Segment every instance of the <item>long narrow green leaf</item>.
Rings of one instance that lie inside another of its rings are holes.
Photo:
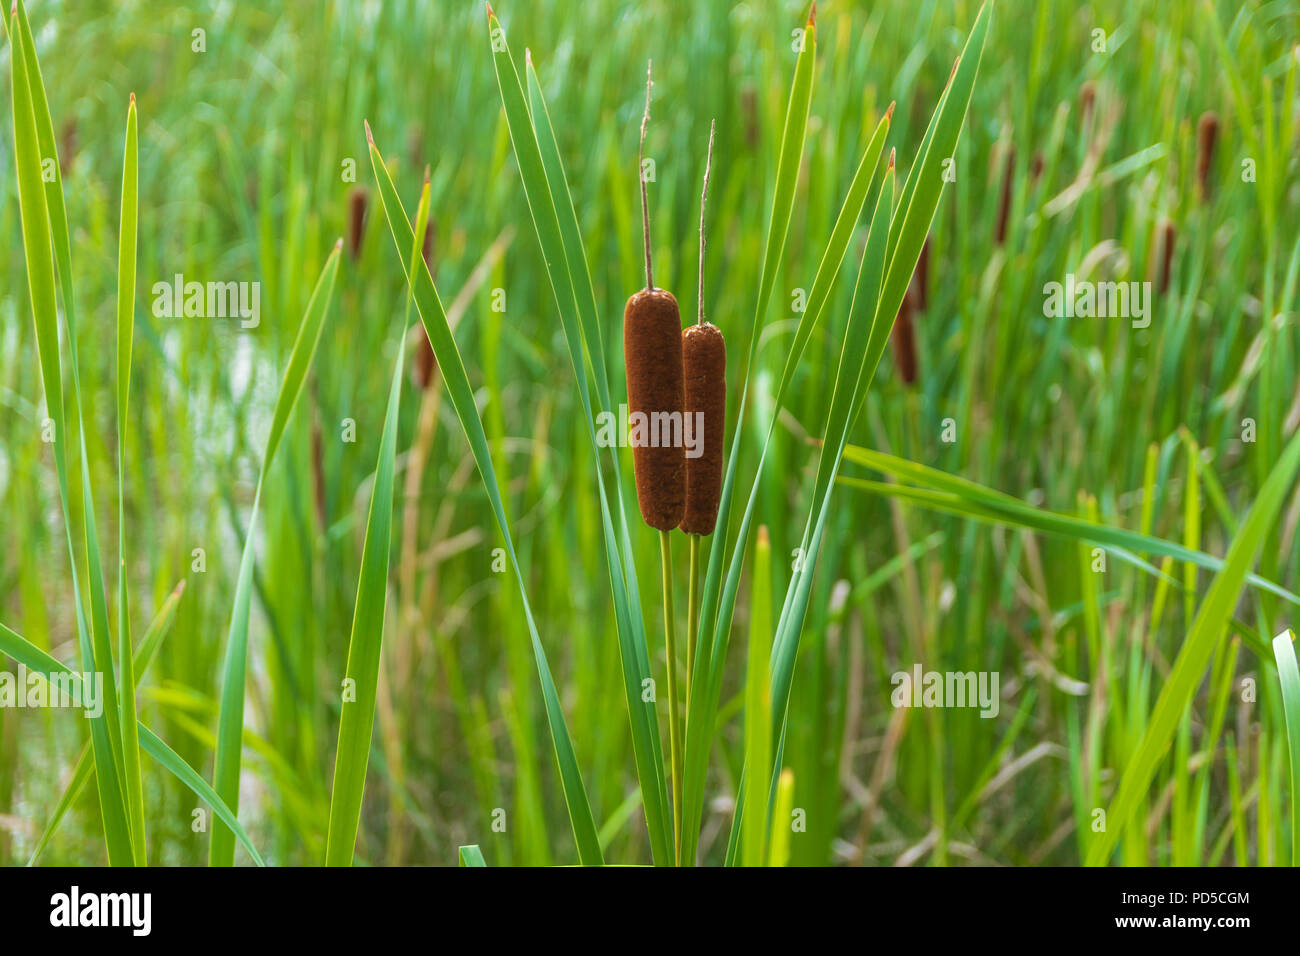
[[[775,799],[778,776],[781,772],[787,713],[799,639],[801,633],[824,528],[830,509],[831,492],[842,454],[887,341],[896,312],[881,312],[879,307],[888,243],[888,222],[894,194],[894,171],[892,161],[873,215],[851,308],[828,416],[825,441],[819,463],[811,513],[802,538],[801,558],[790,582],[773,643],[771,658],[771,735],[776,744],[776,759],[771,768],[770,799]],[[751,786],[761,786],[767,775],[752,778]]]
[[[458,851],[459,862],[461,867],[487,867],[479,845],[468,845],[466,846],[461,846]]]
[[[507,551],[521,597],[542,690],[547,717],[580,860],[589,866],[603,863],[596,828],[550,668],[536,626],[499,489],[486,435],[474,401],[473,391],[428,267],[422,263],[416,270],[412,292],[455,412],[465,433]],[[414,242],[414,232],[373,138],[368,146],[384,213],[399,255]]]
[[[7,25],[11,41],[13,132],[24,253],[47,410],[54,427],[56,468],[72,579],[74,603],[83,667],[88,670],[101,669],[109,694],[102,714],[90,720],[106,846],[110,864],[127,865],[134,859],[121,787],[119,730],[111,654],[107,649],[106,614],[98,648],[87,623],[72,535],[67,476],[68,429],[63,400],[58,338],[54,264],[51,253],[51,227],[47,190],[43,188],[42,163],[33,87],[44,103],[44,95],[23,5],[18,4]],[[88,539],[93,538],[93,502],[87,493],[83,508]],[[97,552],[88,554],[93,591],[98,560]],[[91,600],[97,611],[103,607],[102,579],[98,601]],[[83,440],[83,487],[88,486]],[[69,335],[69,346],[75,361],[75,335]]]
[[[1032,527],[1059,535],[1091,541],[1121,551],[1154,554],[1192,564],[1216,572],[1222,570],[1224,563],[1222,559],[1164,539],[1034,507],[1010,495],[922,464],[870,449],[849,445],[844,452],[845,460],[952,496],[960,502],[976,505],[990,512],[1005,515],[1008,523]],[[1251,585],[1276,595],[1294,604],[1300,605],[1300,596],[1253,573],[1246,577]]]
[[[1125,767],[1107,816],[1107,828],[1095,836],[1086,860],[1091,865],[1103,865],[1109,858],[1119,834],[1144,796],[1150,782],[1169,747],[1178,720],[1196,694],[1212,654],[1226,630],[1247,577],[1266,536],[1272,531],[1274,522],[1300,466],[1300,433],[1292,438],[1264,484],[1229,549],[1222,570],[1218,572],[1197,613],[1187,637],[1162,688],[1137,752]]]
[[[771,546],[764,528],[760,528],[754,549],[749,636],[746,665],[744,731],[746,772],[760,780],[766,778],[771,768],[771,690],[769,665],[771,650]],[[765,795],[760,787],[747,787],[745,791],[745,815],[749,822],[742,830],[742,864],[749,867],[763,866],[768,833]]]
[[[610,450],[618,524],[611,513],[604,479],[601,449],[594,430],[595,412],[589,396],[583,363],[584,343],[594,369],[599,411],[608,411],[612,406],[607,380],[605,348],[586,254],[558,147],[531,56],[526,59],[530,111],[523,108],[523,95],[503,31],[494,53],[502,101],[540,247],[544,256],[588,424],[588,436],[595,464],[608,571],[615,608],[621,666],[637,771],[643,792],[642,806],[650,836],[652,859],[665,864],[674,858],[669,800],[655,701],[644,700],[642,689],[651,674],[649,653],[640,604],[633,551],[627,522],[618,450]],[[568,310],[572,308],[577,312],[576,328]],[[541,228],[554,218],[555,229]]]
[[[129,418],[128,407],[134,322],[134,295],[137,261],[138,175],[137,111],[135,96],[130,94],[124,152],[118,263],[117,334],[118,508],[119,547],[118,552],[118,657],[122,671],[120,684],[125,796],[131,829],[133,852],[136,866],[147,864],[143,791],[136,718],[135,680],[133,669],[127,574],[125,516],[125,452]]]
[[[386,605],[391,538],[393,490],[398,420],[411,296],[408,292],[372,487],[348,653],[345,684],[349,692],[343,700],[333,778],[325,865],[348,866],[352,865],[366,780],[376,704]],[[418,206],[414,236],[422,238],[428,217],[430,183],[426,179]],[[407,271],[408,281],[421,257],[420,244],[412,244]]]
[[[750,335],[748,353],[735,427],[727,460],[715,531],[710,547],[701,601],[695,672],[691,687],[704,689],[687,727],[683,769],[682,860],[694,861],[703,811],[705,778],[721,681],[721,671],[728,640],[734,592],[720,592],[725,546],[729,532],[732,498],[750,382],[757,356],[760,331],[787,242],[812,95],[816,45],[815,21],[811,12],[803,37],[803,46],[797,57],[784,121],[772,206],[765,243],[764,262]],[[744,554],[746,543],[743,533],[733,551],[733,566],[740,577],[735,558]]]
[[[1300,814],[1297,810],[1297,803],[1300,799],[1300,672],[1294,647],[1295,635],[1292,630],[1287,630],[1274,638],[1273,645],[1281,687],[1289,748],[1290,776],[1290,794],[1292,845],[1291,866],[1300,866]]]
[[[249,519],[239,569],[223,670],[214,777],[214,789],[221,798],[238,813],[240,767],[241,763],[248,634],[251,605],[256,527],[263,485],[276,451],[305,382],[320,339],[332,296],[342,245],[341,238],[327,259],[308,304],[294,343],[278,394]],[[224,825],[214,824],[210,842],[209,861],[212,866],[232,866],[234,861],[235,846],[232,832]]]

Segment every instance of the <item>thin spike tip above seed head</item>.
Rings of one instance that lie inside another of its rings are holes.
[[[703,290],[705,251],[705,207],[712,164],[712,158],[716,123],[716,119],[711,122],[701,200],[701,207],[699,233],[699,265],[698,288],[697,323],[701,325],[705,323]]]
[[[637,177],[639,182],[642,209],[644,250],[646,281],[646,291],[654,290],[652,267],[650,229],[649,225],[647,188],[644,170],[644,145],[650,113],[651,93],[653,84],[652,71],[652,60],[647,59],[645,105],[640,130]]]

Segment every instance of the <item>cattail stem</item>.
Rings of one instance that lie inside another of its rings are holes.
[[[698,623],[700,595],[699,590],[699,546],[701,538],[697,535],[687,535],[689,546],[688,627],[686,654],[686,679],[685,683],[686,701],[686,722],[689,726],[692,693],[692,683],[696,644],[698,637]]]
[[[675,625],[672,596],[673,592],[670,532],[662,529],[660,536],[662,567],[662,582],[664,603],[665,641],[667,661],[667,690],[669,702],[670,771],[671,775],[675,856],[675,865],[680,865],[682,838],[681,826],[682,772],[681,736],[677,698]]]
[[[703,325],[705,321],[704,306],[704,274],[705,252],[705,207],[710,176],[716,120],[711,123],[701,199],[701,207],[699,231],[699,263],[697,325]]]
[[[648,205],[647,190],[644,166],[644,144],[650,111],[652,80],[652,61],[648,60],[647,65],[645,106],[640,131],[640,140],[638,154],[638,175],[642,208],[644,249],[646,280],[646,290],[654,290],[652,272],[650,228],[648,218]]]

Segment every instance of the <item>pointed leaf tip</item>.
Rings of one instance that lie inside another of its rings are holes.
[[[129,95],[129,102],[131,106],[136,106],[136,97],[133,91]]]
[[[816,13],[816,0],[811,3],[810,11],[807,23],[809,28],[815,27]]]
[[[495,14],[492,6],[489,0],[485,0],[486,13],[489,19],[494,18]]]
[[[896,105],[896,101],[891,101],[885,115],[886,120],[892,121],[892,117],[894,113]]]
[[[895,169],[896,152],[895,148],[891,147],[888,163],[888,169],[891,170]]]
[[[342,247],[343,243],[343,238],[339,237],[336,241],[334,248],[335,252],[339,251]]]
[[[374,141],[371,129],[367,119],[363,119],[363,122],[368,143],[372,146],[374,145]]]

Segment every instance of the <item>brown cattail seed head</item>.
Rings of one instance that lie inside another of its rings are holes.
[[[1096,92],[1095,85],[1092,81],[1088,81],[1081,85],[1079,96],[1080,109],[1084,123],[1087,123],[1091,116],[1095,100]]]
[[[900,378],[905,386],[911,386],[916,381],[918,369],[913,314],[915,306],[915,280],[901,303],[891,334],[891,343]]]
[[[1043,173],[1045,166],[1045,161],[1041,151],[1036,151],[1031,159],[1030,172],[1031,185],[1036,185]]]
[[[744,119],[745,141],[748,148],[753,149],[757,146],[759,139],[759,126],[757,94],[753,85],[746,85],[741,92],[741,111]]]
[[[1209,197],[1209,178],[1219,131],[1219,120],[1216,113],[1209,111],[1201,115],[1198,124],[1198,150],[1196,170],[1200,195],[1203,200]]]
[[[432,381],[437,367],[436,357],[426,333],[421,335],[412,372],[415,385],[421,389],[427,389]]]
[[[685,512],[680,524],[682,532],[706,536],[713,532],[716,522],[721,490],[726,408],[726,354],[724,337],[716,326],[706,322],[688,327],[682,334],[682,345],[684,376],[684,400],[683,431],[691,435],[694,445],[685,457],[686,495]]]
[[[359,259],[364,231],[364,227],[368,206],[368,194],[365,188],[361,186],[355,186],[349,194],[348,236],[347,245],[350,257],[355,261]]]
[[[75,118],[70,118],[62,125],[59,153],[60,172],[65,178],[71,169],[77,154],[78,144],[78,126]],[[131,98],[134,102],[134,93]]]
[[[1161,295],[1165,294],[1170,286],[1172,262],[1176,241],[1176,228],[1172,222],[1166,221],[1162,230],[1160,267],[1157,288]]]
[[[1014,145],[1008,145],[1005,157],[995,235],[995,243],[1000,246],[1005,243],[1012,197],[1012,186],[1016,151]]]
[[[679,308],[675,297],[664,289],[653,288],[639,291],[629,298],[625,307],[624,348],[636,487],[641,514],[648,525],[659,530],[671,530],[681,523],[685,505],[685,450],[680,440],[674,445],[671,422],[680,416],[684,403],[682,336]]]
[[[420,336],[413,369],[413,377],[416,385],[422,389],[427,389],[432,381],[437,367],[436,357],[426,332]],[[423,260],[432,274],[434,266],[433,259],[436,241],[436,222],[431,218],[426,224],[421,250]]]

